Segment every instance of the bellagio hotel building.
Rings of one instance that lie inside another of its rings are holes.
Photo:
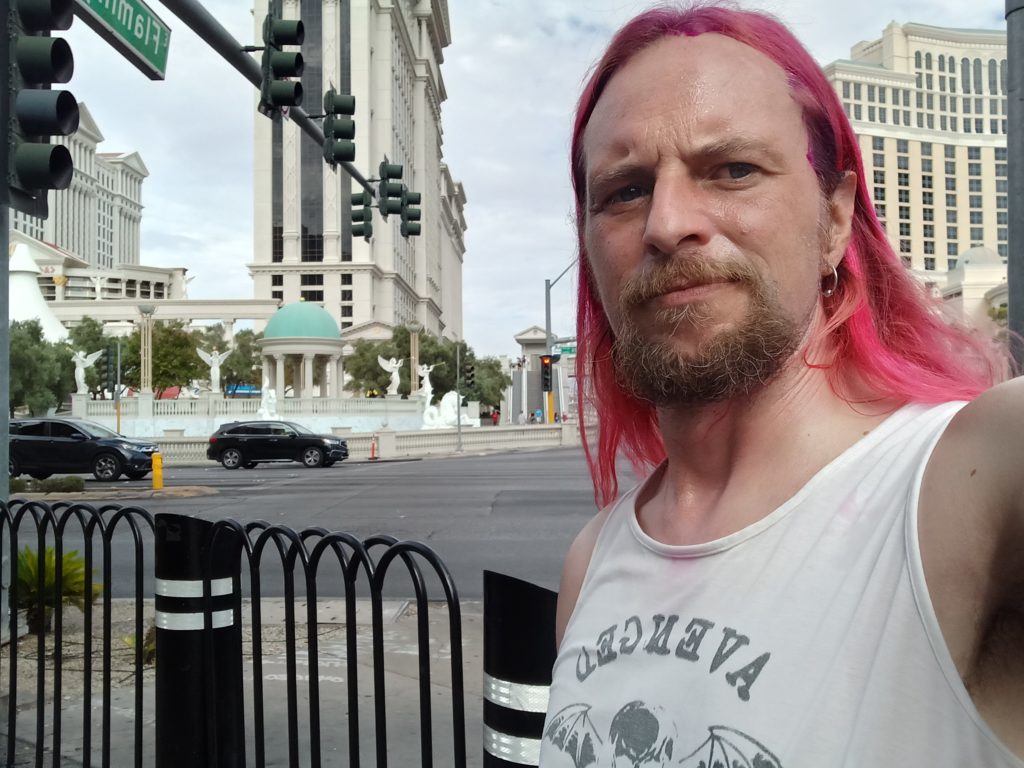
[[[946,283],[946,273],[956,268],[958,256],[974,246],[984,246],[1007,258],[1007,52],[1005,31],[940,28],[916,23],[892,24],[886,27],[880,39],[854,45],[849,60],[834,61],[824,70],[839,95],[857,135],[876,211],[895,249],[915,275],[940,290]]]

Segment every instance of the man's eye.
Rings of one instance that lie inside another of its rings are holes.
[[[757,169],[753,164],[737,162],[735,163],[729,163],[725,165],[720,169],[719,173],[721,177],[731,180],[740,180],[745,179],[754,173]]]
[[[623,203],[630,202],[644,195],[645,191],[641,186],[633,184],[623,187],[610,195],[608,199],[608,203]]]

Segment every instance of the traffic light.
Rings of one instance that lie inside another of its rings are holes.
[[[382,216],[386,221],[388,214],[400,214],[402,210],[402,196],[405,188],[400,182],[403,172],[402,165],[388,163],[386,158],[379,166],[379,184],[378,207]]]
[[[304,27],[301,20],[292,20],[276,19],[270,14],[266,14],[263,26],[263,35],[264,47],[261,67],[262,71],[261,96],[259,110],[263,114],[270,116],[277,114],[281,107],[299,106],[302,102],[303,92],[300,81],[286,79],[300,77],[304,69],[303,56],[298,52],[286,52],[281,49],[286,45],[301,46],[304,40]]]
[[[355,136],[355,123],[352,117],[355,111],[355,96],[348,94],[339,94],[332,88],[325,93],[323,103],[325,116],[323,127],[324,137],[323,152],[325,160],[333,166],[340,162],[351,162],[355,160],[356,150],[353,140]]]
[[[420,218],[421,220],[421,210],[410,206],[420,204],[421,198],[420,193],[407,191],[403,185],[403,191],[401,197],[401,220],[400,231],[402,236],[406,238],[420,235],[421,231]]]
[[[471,363],[467,363],[464,367],[463,382],[467,388],[475,385],[475,365]]]
[[[373,235],[372,212],[372,197],[369,191],[351,194],[352,211],[351,216],[353,237],[362,237],[368,242]]]
[[[553,359],[551,355],[540,355],[541,369],[541,391],[548,392],[552,391],[552,365]]]
[[[111,357],[109,349],[102,349],[96,363],[96,370],[98,377],[100,390],[105,390],[109,388]]]
[[[67,30],[72,23],[74,0],[10,0],[6,33],[0,43],[0,59],[10,70],[3,80],[8,117],[2,150],[8,202],[14,209],[39,218],[48,217],[47,194],[49,189],[67,189],[75,171],[68,147],[49,143],[50,137],[70,135],[78,129],[79,111],[76,99],[69,91],[51,89],[51,83],[68,83],[74,71],[73,55],[66,39],[50,37],[50,30]]]
[[[100,357],[104,364],[104,369],[105,374],[104,389],[114,392],[119,384],[116,367],[117,351],[117,346],[113,344],[104,350],[104,355]]]

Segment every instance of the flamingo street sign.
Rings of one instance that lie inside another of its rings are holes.
[[[165,76],[169,45],[170,29],[142,0],[75,0],[75,13],[89,26],[125,58],[152,80],[162,80]]]

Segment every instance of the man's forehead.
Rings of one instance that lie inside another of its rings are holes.
[[[609,139],[608,131],[633,117],[676,111],[683,122],[693,122],[701,118],[733,120],[747,118],[756,120],[781,112],[801,113],[793,98],[786,72],[770,58],[750,46],[719,34],[708,33],[694,37],[670,36],[662,38],[636,54],[613,75],[596,103],[584,133],[584,147],[591,146],[595,138]]]

